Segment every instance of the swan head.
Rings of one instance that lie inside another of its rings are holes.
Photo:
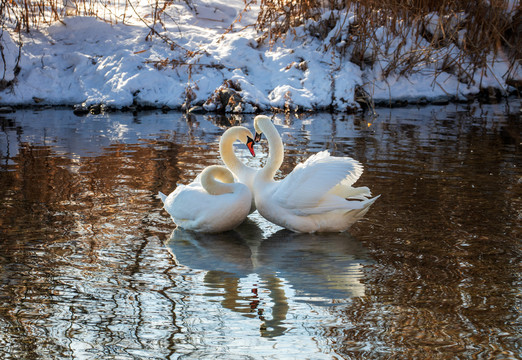
[[[263,122],[271,122],[271,119],[267,116],[263,115],[259,115],[254,118],[254,123],[255,135],[254,140],[255,142],[259,142],[261,139],[262,134],[263,132],[260,127],[263,125],[259,125]]]
[[[250,152],[253,157],[255,157],[254,144],[255,144],[254,137],[252,133],[249,129],[246,128],[241,126],[237,126],[236,128],[235,126],[237,132],[236,137],[239,141],[246,145]]]
[[[232,143],[237,140],[246,145],[250,152],[253,157],[255,157],[254,145],[255,143],[254,136],[250,130],[245,127],[241,126],[235,126],[226,130],[221,139],[220,144],[220,151],[225,153],[227,146],[224,144],[229,144],[228,146],[232,146]]]

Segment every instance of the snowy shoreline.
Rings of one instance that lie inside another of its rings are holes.
[[[97,115],[107,113],[146,113],[152,111],[162,111],[163,113],[176,112],[182,112],[196,115],[203,114],[226,116],[256,114],[270,114],[285,113],[285,109],[274,109],[259,110],[252,112],[229,112],[207,111],[202,107],[196,105],[189,109],[173,108],[162,106],[158,107],[134,105],[121,107],[108,107],[103,104],[94,104],[89,106],[75,105],[36,104],[16,105],[4,104],[0,102],[0,115],[20,111],[31,110],[35,111],[53,109],[60,110],[62,109],[69,110],[78,116],[93,115]],[[522,101],[519,95],[514,93],[510,95],[498,97],[495,91],[495,95],[484,93],[479,94],[466,100],[446,99],[442,98],[433,100],[421,99],[415,101],[395,100],[392,104],[383,102],[375,104],[373,109],[368,109],[363,103],[360,108],[355,108],[351,111],[341,111],[329,108],[319,109],[299,109],[287,112],[297,115],[302,114],[327,113],[344,113],[348,115],[352,115],[367,112],[372,113],[372,110],[400,108],[439,106],[445,106],[453,104],[468,104],[472,106],[476,106],[500,104],[510,104],[517,107],[522,114]]]
[[[159,37],[146,38],[150,29],[141,23],[112,25],[91,17],[68,17],[44,29],[22,34],[23,48],[17,65],[18,47],[10,34],[4,30],[1,35],[4,57],[0,60],[3,70],[3,83],[9,85],[0,90],[0,106],[18,107],[41,106],[73,106],[78,113],[108,109],[124,110],[159,109],[211,112],[250,113],[269,111],[315,111],[356,112],[373,101],[376,106],[398,106],[480,101],[497,102],[510,95],[519,94],[522,82],[522,66],[511,70],[508,60],[501,54],[485,68],[465,83],[457,76],[439,69],[436,60],[406,76],[382,73],[385,58],[370,68],[362,69],[334,51],[324,51],[325,43],[307,35],[304,29],[298,28],[295,37],[279,40],[271,46],[259,42],[259,34],[251,27],[243,26],[255,22],[255,12],[246,14],[235,30],[225,33],[225,29],[232,24],[244,5],[241,0],[211,2],[197,1],[197,12],[181,4],[175,5],[177,20],[164,25],[162,34],[175,40],[180,49],[170,47]],[[187,50],[197,55],[186,58],[182,52]],[[412,40],[410,47],[417,46]]]

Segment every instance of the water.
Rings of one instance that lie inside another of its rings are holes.
[[[363,220],[355,224],[347,234],[296,235],[267,222],[256,213],[235,232],[211,236],[178,231],[154,194],[173,191],[176,183],[187,183],[207,165],[220,163],[217,141],[226,127],[240,122],[252,128],[252,116],[229,118],[156,112],[75,117],[70,110],[19,111],[0,116],[0,359],[216,359],[480,358],[513,359],[522,356],[521,315],[522,123],[517,105],[427,107],[379,110],[379,117],[316,114],[275,118],[287,149],[280,177],[313,153],[327,148],[336,156],[351,156],[364,163],[365,171],[359,182],[381,196]],[[265,163],[267,143],[256,145],[257,157],[251,158],[245,146],[236,150],[252,166]]]

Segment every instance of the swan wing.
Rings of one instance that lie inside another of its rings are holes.
[[[367,187],[353,187],[342,182],[337,185],[328,192],[335,195],[336,195],[342,198],[354,200],[364,200],[371,197],[371,190]]]
[[[353,212],[359,212],[363,210],[373,203],[378,197],[370,198],[371,199],[366,198],[362,200],[348,200],[338,196],[332,194],[328,194],[323,197],[319,203],[312,207],[307,207],[299,208],[294,210],[294,214],[300,216],[304,216],[320,214],[324,214],[332,211]]]
[[[164,207],[173,218],[184,220],[193,220],[207,208],[209,195],[208,194],[199,183],[194,183],[194,182],[187,186],[183,185],[178,185],[174,192],[168,196],[164,203]]]
[[[292,172],[284,179],[280,181],[273,195],[273,199],[278,202],[280,206],[287,208],[300,209],[315,207],[323,200],[335,201],[330,197],[324,199],[328,192],[340,183],[347,184],[352,184],[359,178],[363,171],[361,164],[357,161],[348,157],[332,157],[326,150],[313,155],[303,163],[298,164]],[[327,207],[335,207],[334,204],[324,205]]]

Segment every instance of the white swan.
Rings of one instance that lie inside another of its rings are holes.
[[[353,223],[361,218],[368,210],[370,206],[378,197],[368,199],[371,194],[367,187],[354,188],[352,186],[362,173],[363,169],[360,163],[348,157],[331,157],[328,151],[322,151],[310,157],[303,163],[298,164],[293,171],[280,181],[274,181],[273,177],[283,162],[283,145],[280,135],[270,119],[262,114],[253,119],[256,132],[255,140],[259,141],[262,132],[266,135],[269,145],[269,155],[266,165],[256,174],[253,187],[256,206],[260,214],[268,220],[295,232],[311,233],[316,232],[334,232],[347,230]]]
[[[250,210],[252,195],[248,187],[241,183],[234,182],[233,174],[227,168],[217,165],[213,165],[204,169],[200,175],[189,185],[180,185],[168,196],[160,192],[159,196],[163,202],[165,210],[169,213],[177,226],[189,230],[210,233],[216,233],[230,230],[241,224],[248,215]]]
[[[246,165],[238,159],[234,152],[233,144],[237,140],[245,144],[248,148],[253,157],[255,154],[253,147],[254,144],[253,135],[251,131],[245,127],[241,126],[234,126],[226,130],[221,137],[219,145],[219,149],[220,155],[227,168],[231,171],[239,182],[245,184],[253,193],[253,182],[258,169],[253,168]],[[256,210],[254,199],[252,196],[250,213]]]

